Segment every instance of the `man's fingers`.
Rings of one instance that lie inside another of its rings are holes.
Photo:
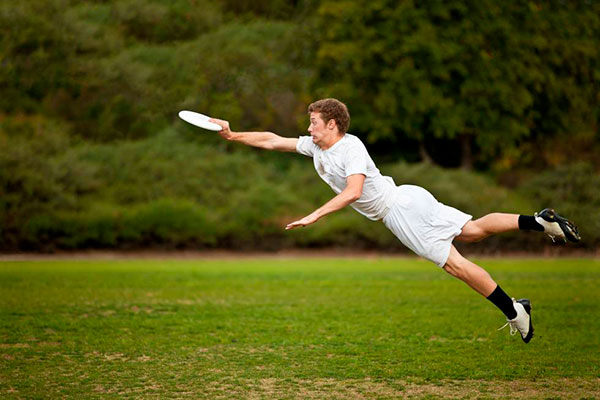
[[[296,221],[287,225],[285,229],[288,230],[295,228],[299,226],[303,226],[303,225],[300,221]]]
[[[209,121],[210,122],[215,123],[221,126],[223,130],[228,128],[228,122],[226,121],[214,118],[210,118]]]
[[[308,216],[303,218],[299,220],[292,222],[287,225],[285,229],[287,230],[292,229],[298,227],[304,227],[313,223],[317,220],[311,215]]]

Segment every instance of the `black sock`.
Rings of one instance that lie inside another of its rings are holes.
[[[534,216],[519,215],[518,221],[519,229],[522,230],[533,230],[543,232],[545,228],[536,221]]]
[[[513,319],[517,317],[517,313],[513,305],[513,301],[498,285],[495,289],[487,298],[490,301],[504,313],[508,319]]]

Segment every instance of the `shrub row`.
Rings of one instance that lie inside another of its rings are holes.
[[[283,230],[286,223],[307,214],[327,201],[334,194],[317,176],[310,161],[299,155],[267,153],[193,134],[182,123],[144,140],[105,144],[75,143],[64,134],[62,127],[51,120],[24,118],[20,120],[4,118],[0,124],[0,216],[0,249],[4,251],[109,248],[117,249],[150,247],[179,248],[281,249],[287,247],[337,247],[399,250],[404,248],[381,223],[369,221],[349,208],[329,216],[309,228],[290,231]],[[598,230],[600,178],[587,164],[575,164],[532,177],[515,191],[497,185],[489,176],[458,170],[447,170],[427,164],[399,163],[381,165],[382,173],[392,176],[398,184],[415,184],[427,188],[441,201],[478,217],[492,211],[531,213],[551,205],[582,223],[583,247],[592,248],[600,243]],[[511,234],[486,241],[477,248],[483,250],[507,249],[522,250],[548,242],[542,235]]]

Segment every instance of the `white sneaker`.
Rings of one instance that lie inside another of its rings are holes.
[[[518,315],[513,320],[507,320],[507,323],[497,330],[500,330],[508,326],[510,327],[510,335],[515,335],[518,331],[521,335],[522,339],[525,343],[529,343],[529,342],[533,336],[534,329],[532,324],[531,311],[531,304],[529,299],[521,299],[517,300],[513,299],[513,305]]]

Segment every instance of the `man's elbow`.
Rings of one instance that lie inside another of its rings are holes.
[[[270,135],[269,136],[265,142],[264,140],[261,147],[264,149],[269,150],[278,150],[280,138],[275,134],[271,132],[264,132]]]
[[[350,193],[350,198],[351,202],[354,202],[358,200],[362,195],[362,190],[355,190]]]

